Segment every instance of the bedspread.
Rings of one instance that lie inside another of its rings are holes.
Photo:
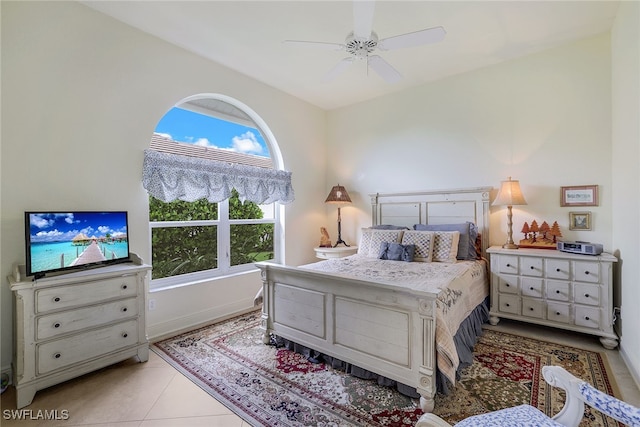
[[[300,268],[336,274],[346,277],[372,281],[409,290],[434,293],[438,295],[436,302],[436,349],[438,369],[455,385],[455,374],[459,364],[459,360],[453,338],[462,322],[487,297],[489,290],[486,262],[482,260],[476,261],[459,261],[455,263],[390,261],[366,257],[359,255],[353,255],[345,258],[331,259],[301,266]]]

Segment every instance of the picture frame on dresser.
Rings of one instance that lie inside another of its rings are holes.
[[[598,206],[599,202],[598,197],[598,185],[586,185],[582,186],[561,186],[561,207],[580,206]]]
[[[591,212],[586,211],[584,212],[569,212],[569,230],[592,230]]]

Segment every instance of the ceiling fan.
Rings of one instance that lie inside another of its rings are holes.
[[[385,51],[413,47],[443,41],[446,31],[440,26],[381,39],[372,31],[375,2],[371,0],[354,0],[353,5],[354,30],[348,34],[343,43],[337,43],[295,40],[284,40],[285,44],[295,45],[332,50],[344,50],[351,55],[337,63],[327,74],[323,80],[330,81],[345,71],[350,64],[357,60],[367,61],[367,69],[371,68],[389,83],[396,83],[402,79],[401,74],[382,57],[372,53],[377,50]]]

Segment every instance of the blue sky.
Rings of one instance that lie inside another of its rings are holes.
[[[80,233],[84,233],[88,237],[103,237],[108,233],[112,236],[126,235],[127,231],[127,219],[126,212],[77,212],[73,213],[30,213],[29,217],[31,241],[36,242],[69,241]]]
[[[269,157],[269,153],[264,140],[257,129],[233,123],[174,107],[162,118],[155,129],[156,133],[169,137],[175,141],[234,151],[243,153]]]

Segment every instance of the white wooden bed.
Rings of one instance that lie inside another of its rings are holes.
[[[436,303],[437,293],[412,290],[400,287],[306,269],[263,262],[256,265],[261,269],[263,305],[261,326],[264,331],[264,342],[269,344],[271,333],[412,387],[419,393],[422,411],[429,412],[433,410],[436,391]],[[373,225],[387,224],[402,225],[410,228],[415,224],[444,224],[474,222],[482,238],[482,254],[484,258],[489,240],[489,187],[407,193],[371,194]]]

